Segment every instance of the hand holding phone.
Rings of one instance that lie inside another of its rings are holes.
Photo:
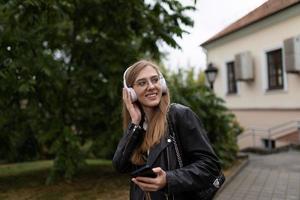
[[[138,177],[143,177],[156,178],[157,176],[157,174],[153,172],[152,168],[148,165],[146,165],[132,172],[131,175],[133,178]]]
[[[148,169],[152,170],[150,172],[153,176],[154,177],[155,176],[155,179],[143,176],[143,175],[136,177],[132,177],[131,179],[140,189],[144,191],[149,192],[157,191],[165,187],[167,183],[166,176],[166,172],[162,169],[159,167],[152,168],[152,169],[148,166],[144,166],[144,167],[139,169],[131,174],[134,176],[136,175],[134,174],[140,174],[138,173],[144,171],[148,172],[145,174],[148,175],[147,173],[149,172]],[[154,176],[152,173],[156,174]]]

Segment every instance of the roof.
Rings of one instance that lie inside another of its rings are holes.
[[[296,4],[300,3],[300,0],[269,0],[263,4],[246,15],[240,19],[228,26],[224,29],[200,45],[206,45],[223,37],[237,31],[262,20],[283,10],[295,5]]]

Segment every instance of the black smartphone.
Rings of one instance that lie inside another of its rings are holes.
[[[134,178],[139,176],[143,177],[147,177],[154,178],[157,176],[153,171],[152,168],[148,165],[146,165],[132,172],[131,175]]]

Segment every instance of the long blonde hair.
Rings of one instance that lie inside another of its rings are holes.
[[[164,93],[159,104],[155,109],[154,115],[151,120],[150,118],[148,122],[148,127],[146,131],[145,137],[143,141],[140,146],[135,149],[132,155],[131,159],[132,163],[139,165],[146,163],[143,159],[143,154],[147,152],[151,147],[160,142],[161,138],[165,135],[167,128],[167,115],[168,109],[170,102],[170,98],[168,90],[166,93]],[[137,77],[141,70],[148,66],[152,67],[156,70],[159,75],[160,73],[159,68],[153,63],[149,61],[145,60],[141,60],[131,65],[125,76],[125,81],[128,86],[132,86]],[[125,131],[128,127],[128,125],[131,121],[131,117],[123,101],[123,128]],[[142,107],[137,100],[137,103],[142,113],[143,113]]]

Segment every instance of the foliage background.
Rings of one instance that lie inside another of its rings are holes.
[[[120,119],[120,96],[122,85],[122,74],[126,66],[143,57],[159,60],[163,54],[159,49],[159,43],[165,43],[174,47],[179,47],[173,38],[175,36],[181,37],[184,32],[181,26],[189,26],[193,24],[191,19],[184,14],[188,10],[193,10],[193,7],[183,7],[179,2],[171,0],[154,1],[150,4],[139,0],[32,0],[9,0],[0,2],[0,109],[0,141],[1,159],[11,162],[17,162],[28,160],[54,158],[54,166],[50,180],[60,176],[71,178],[84,162],[85,156],[111,157],[121,132]]]
[[[85,157],[111,158],[122,132],[120,123],[122,76],[126,67],[140,58],[146,58],[153,59],[159,62],[164,53],[159,49],[161,42],[176,48],[180,48],[173,38],[176,36],[181,37],[185,32],[184,27],[193,25],[192,21],[185,12],[195,10],[190,6],[183,6],[178,1],[170,0],[161,0],[150,3],[137,0],[21,0],[7,0],[0,2],[0,159],[9,162],[18,162],[41,159],[54,159],[54,166],[48,180],[50,182],[59,176],[68,179],[73,177],[81,166],[85,164]],[[224,124],[231,121],[231,117],[224,117],[225,109],[217,98],[206,89],[195,82],[192,86],[180,78],[181,74],[173,74],[171,78],[170,86],[175,100],[192,107],[209,124],[207,128],[212,141],[222,159],[227,159],[227,148],[232,148],[229,152],[230,161],[234,157],[236,148],[234,144],[226,145],[228,137],[234,137],[233,133],[224,134],[227,130],[232,131],[233,126]],[[222,126],[215,126],[216,119],[222,120]],[[185,97],[184,93],[189,93],[191,97]],[[202,93],[208,98],[202,98]],[[205,109],[206,105],[213,107]],[[218,131],[213,130],[218,127]]]

